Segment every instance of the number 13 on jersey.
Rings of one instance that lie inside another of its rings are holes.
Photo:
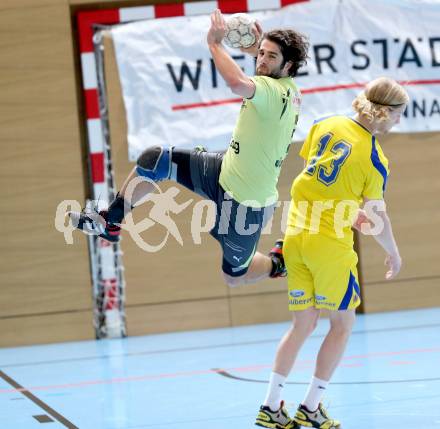
[[[336,182],[339,173],[342,166],[351,153],[352,145],[344,140],[339,140],[332,145],[330,151],[333,155],[330,166],[319,165],[319,162],[325,150],[329,144],[333,136],[331,133],[327,133],[319,139],[318,150],[316,154],[307,166],[305,172],[308,175],[313,176],[317,169],[317,179],[324,184],[328,186]]]

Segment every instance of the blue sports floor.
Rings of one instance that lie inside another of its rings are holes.
[[[61,428],[102,429],[241,429],[252,428],[259,406],[265,395],[266,385],[277,344],[289,324],[284,323],[128,338],[121,340],[95,341],[5,349],[0,349],[0,429]],[[344,429],[384,429],[393,428],[440,429],[440,308],[359,316],[345,356],[328,389],[324,402],[328,407],[330,415],[341,420]],[[292,412],[303,396],[313,369],[315,354],[327,328],[327,320],[321,320],[316,331],[306,344],[285,388],[285,401]]]

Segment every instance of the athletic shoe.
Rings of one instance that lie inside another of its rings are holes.
[[[107,223],[107,210],[103,210],[99,212],[93,211],[89,213],[81,212],[67,212],[73,226],[88,235],[96,235],[112,243],[119,242],[121,228],[116,225]]]
[[[269,257],[273,260],[272,261],[273,266],[270,275],[271,278],[284,277],[287,275],[287,270],[286,268],[282,251],[283,245],[283,240],[279,238],[276,242],[274,246],[269,253]]]
[[[300,428],[290,417],[284,405],[284,401],[281,401],[280,407],[278,411],[273,411],[267,406],[262,405],[257,416],[256,420],[255,425],[267,428],[284,429],[295,429]]]
[[[341,425],[339,421],[331,419],[328,415],[322,404],[320,403],[317,410],[313,412],[309,411],[305,406],[301,404],[298,409],[293,419],[296,423],[302,426],[315,428],[322,429],[340,429]]]

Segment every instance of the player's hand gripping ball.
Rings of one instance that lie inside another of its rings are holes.
[[[225,36],[223,40],[226,45],[232,48],[248,48],[253,45],[256,41],[256,36],[254,32],[255,20],[247,14],[243,13],[237,13],[230,16],[226,21],[226,32]]]

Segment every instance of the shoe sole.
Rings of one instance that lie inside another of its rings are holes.
[[[271,423],[257,420],[255,423],[256,426],[258,426],[271,429],[297,429],[299,428],[293,421],[293,424],[290,424],[287,426],[275,423]]]
[[[314,428],[318,428],[309,422],[299,421],[301,420],[294,419],[295,424],[296,422],[297,428],[303,427]],[[324,428],[326,429],[342,429],[342,426],[340,425],[332,425],[330,426]],[[295,429],[294,427],[291,429]]]
[[[90,227],[91,223],[87,223],[85,227],[80,227],[80,215],[76,212],[67,212],[66,217],[74,228],[82,232],[87,235],[94,235],[98,236],[104,233],[103,226],[99,225],[95,220],[94,222],[100,226],[94,227]]]

